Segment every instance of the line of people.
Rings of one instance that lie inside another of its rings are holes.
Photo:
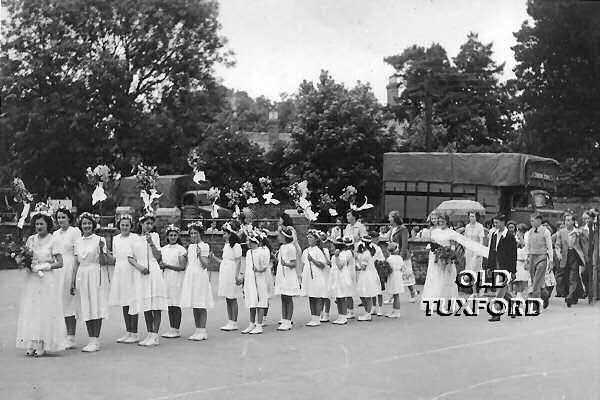
[[[68,208],[60,208],[55,215],[58,227],[52,234],[54,223],[52,216],[41,212],[30,217],[37,233],[29,237],[26,244],[33,252],[32,269],[27,275],[22,295],[17,328],[16,346],[27,350],[26,355],[40,357],[46,352],[77,348],[75,337],[77,320],[85,321],[90,341],[81,351],[94,352],[100,350],[99,338],[103,320],[107,318],[109,305],[121,306],[126,333],[117,342],[153,346],[158,345],[162,312],[167,310],[170,328],[162,337],[178,339],[183,308],[192,308],[196,330],[189,339],[195,341],[206,340],[207,310],[215,307],[208,266],[214,262],[220,263],[218,295],[226,299],[228,322],[221,331],[238,331],[238,299],[242,296],[249,311],[250,325],[240,333],[257,334],[263,333],[263,319],[268,311],[270,299],[277,295],[281,297],[282,315],[278,331],[289,331],[292,327],[295,296],[308,297],[311,318],[307,325],[312,328],[329,321],[330,299],[335,298],[338,314],[333,324],[344,325],[354,317],[354,296],[361,299],[365,313],[355,318],[360,321],[370,321],[373,314],[382,315],[382,294],[384,290],[393,298],[392,312],[386,317],[400,318],[400,295],[409,287],[412,303],[416,298],[414,277],[408,251],[407,230],[397,212],[390,213],[391,230],[381,243],[361,229],[355,232],[357,216],[351,209],[347,231],[332,240],[322,231],[310,230],[307,235],[308,247],[301,251],[291,220],[287,214],[281,215],[279,231],[284,242],[273,255],[266,232],[247,228],[232,221],[221,228],[225,242],[221,259],[216,257],[207,243],[202,240],[203,226],[199,221],[188,226],[191,244],[186,249],[181,245],[178,228],[171,224],[166,230],[167,243],[161,247],[158,233],[153,232],[155,217],[149,213],[139,218],[140,234],[133,233],[134,221],[130,215],[121,215],[116,223],[120,233],[112,237],[112,252],[108,251],[104,238],[94,233],[97,227],[95,218],[87,212],[79,216],[76,228],[72,226],[73,216]],[[148,335],[142,341],[138,333],[138,315],[143,313]],[[385,275],[376,269],[386,261],[388,266]],[[115,264],[112,280],[108,270],[108,264]]]

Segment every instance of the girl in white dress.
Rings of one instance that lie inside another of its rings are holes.
[[[211,252],[208,244],[202,241],[201,236],[204,230],[202,224],[198,221],[188,225],[191,243],[188,248],[187,255],[188,264],[185,271],[185,276],[183,281],[180,306],[184,308],[192,308],[196,330],[194,334],[187,339],[194,341],[202,341],[207,339],[206,326],[208,308],[214,308],[214,304],[211,284],[209,278],[208,267],[210,262]]]
[[[26,355],[40,357],[44,355],[46,351],[59,351],[65,349],[65,340],[66,330],[63,318],[63,298],[61,290],[62,275],[56,274],[56,270],[62,268],[62,258],[54,244],[53,237],[49,233],[53,226],[52,218],[48,215],[38,213],[31,217],[31,225],[35,227],[37,233],[27,239],[26,245],[33,253],[31,268],[26,270],[26,275],[22,290],[19,313],[17,324],[16,347],[27,349]]]
[[[268,306],[268,299],[267,278],[269,262],[268,257],[264,251],[259,250],[260,236],[258,232],[251,232],[247,234],[249,248],[246,254],[246,265],[244,277],[244,290],[246,307],[250,308],[250,323],[248,327],[240,333],[247,334],[261,334],[264,313],[264,309]]]
[[[391,273],[387,278],[386,284],[385,286],[388,293],[393,296],[393,311],[386,316],[390,318],[398,318],[401,316],[400,311],[400,303],[399,294],[404,292],[404,288],[405,286],[403,276],[403,271],[405,262],[400,255],[400,248],[397,243],[391,241],[388,245],[388,250],[390,254],[386,260],[392,269]]]
[[[160,249],[160,241],[158,233],[151,232],[154,226],[155,218],[153,214],[148,213],[140,218],[141,230],[141,235],[131,241],[131,251],[128,257],[129,263],[135,268],[129,315],[144,313],[148,335],[145,339],[137,344],[141,346],[155,346],[159,345],[158,331],[160,327],[162,311],[168,310],[168,298],[166,286],[159,263],[162,257]]]
[[[319,326],[321,313],[323,309],[323,298],[328,297],[328,290],[325,272],[324,270],[329,264],[325,254],[321,247],[319,231],[311,229],[307,234],[308,247],[303,251],[302,256],[303,263],[302,286],[301,291],[302,295],[308,297],[311,314],[311,321],[306,324],[311,327]]]
[[[354,254],[356,247],[353,236],[344,236],[343,240],[345,245],[346,249],[342,251],[343,257],[348,259],[348,269],[350,273],[352,281],[353,291],[353,295],[346,298],[347,315],[347,319],[352,319],[355,317],[354,312],[354,298],[352,297],[356,295],[357,270],[356,259]]]
[[[519,224],[517,228],[517,233],[516,237],[518,246],[517,251],[517,260],[515,281],[512,283],[513,287],[512,291],[516,293],[516,298],[522,299],[528,295],[528,284],[530,277],[527,267],[527,249],[526,251],[524,236],[528,229],[524,224]]]
[[[376,251],[375,247],[371,245],[371,236],[364,236],[357,248],[356,260],[356,264],[359,269],[357,284],[357,294],[361,299],[365,309],[365,314],[356,318],[360,321],[369,321],[373,318],[371,316],[372,306],[372,298],[377,296],[380,292],[380,281],[374,263],[374,258]]]
[[[476,212],[469,212],[469,217],[470,223],[466,225],[464,232],[464,236],[474,241],[483,245],[485,236],[485,231],[483,225],[478,222],[479,214]],[[472,250],[465,249],[465,270],[471,270],[477,273],[482,269],[482,257],[475,254]],[[477,286],[473,284],[473,292],[471,297],[477,296]],[[483,290],[481,290],[481,295],[483,294]]]
[[[274,294],[281,296],[282,314],[282,322],[276,330],[285,331],[292,329],[292,319],[294,307],[293,300],[293,296],[297,296],[301,293],[298,278],[296,272],[296,248],[294,244],[294,236],[291,228],[287,227],[283,227],[280,232],[284,239],[285,243],[281,245],[277,254],[278,265],[276,270]]]
[[[109,262],[114,263],[115,265],[110,291],[108,305],[121,306],[126,330],[126,334],[116,340],[119,343],[135,343],[139,342],[138,333],[138,314],[132,315],[129,314],[129,307],[131,300],[135,269],[129,262],[128,256],[132,253],[131,246],[131,242],[137,238],[137,235],[131,232],[133,225],[133,219],[131,215],[127,214],[121,214],[117,221],[117,226],[120,230],[120,234],[113,237],[112,242],[112,254],[108,254]]]
[[[63,298],[63,309],[64,317],[67,333],[67,338],[66,349],[74,349],[78,347],[75,342],[76,322],[76,298],[70,294],[70,287],[74,262],[74,243],[81,237],[81,233],[79,229],[72,226],[73,216],[71,212],[68,208],[61,206],[56,212],[55,216],[60,228],[53,233],[55,245],[63,260],[63,267],[54,272],[58,276],[62,276],[61,290]]]
[[[238,329],[238,299],[241,294],[241,290],[240,285],[243,280],[240,276],[242,256],[242,249],[237,231],[230,223],[226,223],[222,226],[223,236],[225,243],[222,254],[222,259],[214,257],[215,260],[220,263],[219,274],[218,296],[225,297],[227,307],[228,323],[219,329],[226,331],[234,331]]]
[[[347,304],[347,298],[351,298],[355,293],[355,285],[352,278],[351,269],[355,268],[353,253],[347,247],[341,235],[335,241],[335,251],[332,257],[332,264],[330,273],[328,291],[330,297],[336,298],[338,313],[338,318],[331,323],[341,325],[346,324],[348,311]]]
[[[324,252],[327,265],[323,269],[323,274],[325,278],[325,283],[327,288],[329,288],[329,281],[331,270],[331,254],[335,250],[326,233],[321,231],[319,233],[323,252]],[[320,318],[320,322],[329,322],[330,320],[329,315],[330,311],[331,303],[329,296],[322,299],[323,303],[323,310]]]
[[[455,264],[445,266],[435,262],[435,255],[433,251],[430,251],[428,268],[425,282],[422,293],[421,310],[425,311],[427,301],[429,301],[431,307],[434,307],[434,300],[440,301],[440,307],[444,307],[454,309],[456,305],[449,300],[458,298],[458,288],[455,282],[457,273]],[[431,234],[431,241],[443,246],[450,247],[452,242],[452,236],[457,233],[448,228],[449,216],[440,216],[438,220],[438,229],[432,229]]]
[[[85,321],[90,340],[89,344],[82,349],[83,352],[96,352],[101,348],[98,340],[102,324],[102,320],[108,318],[108,301],[109,277],[107,267],[101,267],[107,264],[106,243],[104,238],[94,234],[97,224],[91,213],[85,212],[80,215],[78,224],[83,236],[76,241],[74,248],[75,259],[72,277],[71,293],[78,297],[78,317]]]
[[[179,228],[172,224],[170,224],[165,231],[168,243],[161,248],[162,261],[158,264],[163,271],[163,275],[167,289],[168,301],[168,311],[170,326],[169,332],[165,332],[161,337],[168,338],[180,338],[179,330],[181,321],[181,315],[180,300],[187,261],[187,250],[180,244],[179,235]]]

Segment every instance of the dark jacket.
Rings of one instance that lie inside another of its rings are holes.
[[[509,232],[502,238],[501,238],[496,251],[497,235],[497,231],[491,236],[488,261],[488,269],[503,269],[516,274],[517,250],[517,243],[515,237]]]
[[[402,258],[406,260],[409,256],[409,245],[408,241],[409,237],[409,233],[407,228],[405,225],[401,225],[391,237],[391,241],[397,243],[400,249],[400,253],[399,253]]]

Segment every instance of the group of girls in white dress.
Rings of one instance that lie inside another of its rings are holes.
[[[308,247],[301,252],[296,233],[289,218],[284,214],[280,219],[279,233],[282,243],[278,251],[272,255],[267,232],[240,226],[234,221],[221,227],[225,242],[221,259],[217,258],[202,239],[203,227],[199,221],[188,225],[191,244],[186,249],[181,245],[178,228],[171,224],[165,231],[167,243],[161,247],[158,233],[153,232],[155,217],[149,213],[140,218],[140,234],[133,233],[133,218],[122,214],[117,221],[118,233],[112,240],[112,252],[108,251],[104,238],[95,234],[97,223],[92,214],[84,213],[78,219],[78,229],[71,226],[73,216],[69,210],[62,208],[55,212],[59,227],[52,235],[53,219],[49,214],[35,214],[31,220],[37,232],[26,241],[33,254],[32,269],[27,275],[22,297],[17,333],[17,347],[26,348],[29,356],[42,356],[47,352],[78,348],[75,340],[76,320],[85,321],[90,341],[81,351],[94,352],[100,350],[99,338],[103,319],[108,318],[108,305],[121,306],[126,333],[116,342],[152,346],[158,345],[162,311],[168,311],[170,329],[161,337],[178,339],[183,308],[192,308],[196,331],[189,339],[195,341],[206,340],[207,310],[215,307],[208,266],[214,262],[220,263],[218,295],[226,299],[228,321],[221,331],[238,331],[238,299],[243,296],[250,315],[250,325],[240,333],[257,334],[263,333],[263,320],[268,310],[270,299],[277,294],[281,297],[282,313],[278,331],[289,331],[292,327],[295,296],[308,296],[311,318],[306,326],[315,327],[329,320],[329,299],[334,298],[337,305],[338,317],[333,323],[341,326],[354,317],[351,306],[353,297],[360,297],[366,312],[356,319],[368,322],[374,309],[372,299],[382,293],[382,286],[374,262],[381,249],[373,243],[371,236],[364,236],[357,242],[353,236],[338,237],[331,242],[323,232],[311,229],[307,235]],[[400,317],[399,295],[409,283],[403,280],[403,275],[412,275],[412,267],[400,254],[400,247],[392,242],[386,248],[389,252],[388,261],[392,270],[386,281],[387,291],[394,299],[391,319]],[[148,334],[142,341],[138,333],[138,316],[144,314]],[[115,264],[111,280],[107,264]],[[247,245],[245,255],[241,245]]]

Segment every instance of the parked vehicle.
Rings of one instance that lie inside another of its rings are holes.
[[[535,212],[541,213],[551,224],[555,224],[564,211],[554,210],[553,197],[557,187],[558,162],[552,159],[517,153],[385,153],[383,171],[383,210],[387,213],[392,210],[398,210],[403,218],[414,221],[422,221],[444,200],[459,199],[475,200],[484,206],[488,217],[501,212],[517,222],[529,222],[530,215]]]

